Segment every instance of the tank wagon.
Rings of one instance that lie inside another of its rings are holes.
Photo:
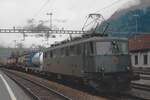
[[[16,57],[11,57],[8,59],[7,60],[7,67],[9,68],[21,70],[28,71],[41,71],[43,66],[42,67],[43,63],[42,65],[43,61],[43,52],[31,52],[27,53],[20,55]]]
[[[7,59],[1,59],[0,57],[0,67],[2,67],[6,65],[7,63]]]
[[[29,69],[36,71],[42,71],[43,67],[43,52],[39,51],[41,52],[36,52],[32,57],[31,55],[30,62],[30,68]],[[27,65],[27,67],[28,67],[28,66]]]
[[[17,63],[17,58],[13,57],[10,57],[6,59],[6,63],[5,67],[15,67]]]
[[[54,46],[48,48],[44,50],[43,55],[43,72],[53,75],[57,76],[57,78],[61,78],[71,80],[78,80],[83,83],[93,87],[94,88],[100,92],[108,91],[111,92],[126,90],[130,89],[130,81],[133,79],[134,75],[133,76],[130,60],[130,56],[128,52],[128,39],[124,38],[107,37],[95,36],[92,36],[88,37],[75,40],[73,40],[69,42],[63,42]]]

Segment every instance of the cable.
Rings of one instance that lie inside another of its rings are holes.
[[[117,0],[112,3],[99,10],[94,13],[97,13],[101,11],[111,7],[116,4],[120,2],[122,0]]]
[[[44,7],[52,0],[47,0],[41,7],[37,12],[37,13],[34,14],[34,18],[35,17],[39,14],[42,9],[44,9]]]

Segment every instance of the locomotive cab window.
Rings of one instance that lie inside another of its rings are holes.
[[[82,45],[81,44],[76,46],[76,51],[77,55],[82,55]]]
[[[53,56],[53,52],[52,51],[49,52],[50,54],[51,59]]]
[[[62,48],[60,49],[61,53],[61,57],[64,57],[65,55],[65,48]]]
[[[69,52],[70,56],[75,56],[76,54],[76,46],[72,45],[74,46],[70,46],[70,47],[69,50],[70,48]]]

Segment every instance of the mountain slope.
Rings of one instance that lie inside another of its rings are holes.
[[[123,34],[127,35],[131,33],[139,32],[141,33],[146,32],[150,32],[150,27],[149,29],[150,23],[150,0],[141,0],[140,4],[138,5],[133,6],[129,8],[118,11],[113,14],[107,21],[110,25],[107,31],[110,33],[117,35]],[[104,24],[107,22],[102,23]]]

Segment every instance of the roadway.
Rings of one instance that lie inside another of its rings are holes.
[[[27,95],[26,94],[17,84],[8,77],[0,70],[0,100],[31,100],[29,96]]]

